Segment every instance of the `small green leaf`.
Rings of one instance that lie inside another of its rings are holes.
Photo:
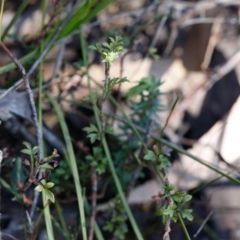
[[[91,127],[86,127],[82,129],[88,133],[94,132],[98,132],[98,130],[96,126],[91,123],[90,126]]]
[[[34,146],[32,149],[32,154],[35,155],[37,155],[35,154],[39,151],[39,147],[38,146]]]
[[[192,209],[186,209],[182,210],[179,212],[183,218],[186,218],[190,221],[194,220],[193,219],[193,217],[191,213],[192,211]]]
[[[107,126],[105,130],[105,133],[108,134],[113,134],[114,132],[112,127],[108,126]]]
[[[31,144],[25,141],[23,143],[27,149],[31,150]]]
[[[157,53],[157,49],[155,48],[149,48],[148,52],[149,56],[153,58],[155,61],[159,60],[159,55]]]
[[[110,41],[113,43],[116,41],[111,37],[109,37]],[[119,36],[115,37],[118,38],[118,37]]]
[[[10,173],[11,184],[15,189],[19,189],[18,182],[20,183],[24,183],[26,178],[26,176],[25,176],[21,158],[16,158],[16,160],[14,162],[14,166],[11,172]]]
[[[50,164],[46,163],[41,165],[40,164],[40,168],[44,170],[54,170],[54,169]]]
[[[36,186],[34,190],[40,192],[44,191],[43,190],[43,186],[40,184],[37,186]]]
[[[182,201],[180,202],[185,203],[192,199],[192,196],[190,195],[185,195],[182,199]]]
[[[182,197],[172,195],[172,199],[176,202],[180,203],[182,201]]]
[[[114,227],[112,223],[108,222],[107,222],[103,228],[105,230],[111,232],[113,231],[113,227]]]
[[[165,186],[163,186],[163,192],[166,194],[168,194],[175,189],[175,187],[172,183],[171,185],[167,187]]]
[[[160,216],[163,215],[163,210],[166,208],[162,208],[158,209],[155,213],[156,216]]]
[[[176,223],[178,219],[178,218],[177,214],[174,214],[171,219]]]
[[[21,152],[31,156],[31,151],[27,149],[23,149],[22,151],[21,149]]]
[[[49,200],[54,203],[55,201],[55,199],[54,194],[50,191],[51,190],[45,189],[46,199]]]
[[[89,48],[93,50],[97,50],[97,48],[95,46],[91,45],[87,48]]]
[[[53,182],[49,182],[45,184],[45,187],[47,188],[51,188],[55,185],[54,184]]]
[[[186,192],[182,191],[177,191],[173,194],[171,195],[173,196],[184,197],[186,194]]]
[[[160,157],[161,165],[164,169],[165,169],[169,167],[170,165],[171,167],[171,164],[167,157],[165,155],[161,154],[160,153],[159,159]]]
[[[175,210],[171,209],[166,209],[162,211],[162,214],[165,215],[170,215],[168,216],[173,217]]]
[[[101,155],[102,151],[103,150],[99,147],[93,147],[93,154],[95,157],[99,157]]]
[[[94,156],[88,155],[84,157],[86,158],[85,159],[88,161],[93,161],[94,160],[93,157]]]
[[[151,161],[155,160],[156,157],[153,151],[149,150],[148,150],[147,154],[144,156],[144,160],[151,160]]]
[[[90,142],[93,144],[96,140],[100,140],[100,138],[98,134],[94,133],[90,133],[90,135],[89,133],[87,137],[90,138]]]
[[[100,43],[96,43],[96,47],[98,51],[102,52],[103,49]]]
[[[109,44],[107,43],[102,43],[103,46],[109,48],[110,48]]]

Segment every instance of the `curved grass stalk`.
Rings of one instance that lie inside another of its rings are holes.
[[[177,216],[178,214],[178,218],[182,227],[183,230],[187,240],[191,240],[191,239],[188,232],[183,220],[181,216],[182,215],[178,213]]]
[[[46,95],[49,100],[53,106],[54,109],[58,117],[65,141],[68,155],[70,168],[72,172],[73,177],[77,195],[78,203],[80,218],[83,240],[87,240],[86,224],[84,208],[84,200],[82,194],[82,189],[78,172],[76,160],[72,144],[71,139],[67,125],[62,111],[60,107],[53,97],[47,92],[46,91]]]
[[[44,211],[45,225],[46,225],[47,235],[49,240],[55,240],[54,235],[52,223],[52,219],[50,209],[50,207],[47,200],[45,191],[43,191],[42,194],[43,205],[46,206],[43,211]],[[41,62],[39,66],[39,72],[38,70],[39,76],[39,80],[38,85],[39,89],[38,104],[38,117],[39,127],[41,130],[42,131],[43,122],[42,111],[42,97],[43,75],[43,62]],[[43,0],[41,3],[42,17],[42,21],[41,25],[43,26],[45,17],[46,15],[47,7],[46,9],[47,4],[47,0]],[[43,50],[43,45],[42,43],[40,47],[42,53]],[[42,175],[40,172],[39,176],[41,179],[41,175]]]

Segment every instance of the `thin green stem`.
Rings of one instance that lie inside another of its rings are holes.
[[[105,136],[103,136],[102,141],[103,146],[108,162],[110,169],[112,175],[117,189],[120,197],[122,201],[124,207],[134,231],[137,238],[137,239],[142,240],[143,240],[143,237],[139,229],[131,211],[129,206],[127,202],[124,194],[122,188],[121,184],[118,177],[116,173],[116,170],[113,163],[110,152],[108,146]]]
[[[63,216],[62,209],[58,201],[56,199],[55,201],[55,205],[56,209],[59,219],[61,226],[61,227],[67,236],[70,236],[70,234],[67,227],[66,223]]]
[[[47,200],[46,197],[45,191],[42,191],[42,198],[44,206],[46,206],[44,209],[45,224],[46,226],[48,238],[49,240],[53,240],[55,239],[54,236],[52,222],[51,214],[49,205]],[[42,95],[43,75],[43,62],[41,61],[38,72],[39,74],[39,78],[38,85],[39,89],[38,104],[38,117],[39,127],[41,130],[42,131],[43,122],[42,111],[42,100],[43,96]],[[41,26],[43,26],[46,14],[47,8],[46,9],[47,3],[47,1],[46,0],[42,0],[41,3],[42,18],[41,22]],[[43,43],[41,43],[40,50],[43,51]],[[39,176],[41,178],[42,173],[40,171]],[[43,151],[43,149],[40,149],[40,151]]]
[[[42,193],[43,205],[46,206],[43,211],[44,211],[45,223],[47,231],[48,239],[51,240],[55,240],[53,230],[51,218],[50,208],[49,207],[48,200],[47,200],[45,191],[42,191]]]
[[[179,153],[183,154],[196,161],[210,169],[216,172],[225,177],[231,181],[236,183],[239,185],[240,185],[240,181],[237,179],[233,177],[228,175],[228,173],[225,173],[217,168],[213,166],[205,161],[194,155],[188,152],[174,144],[162,138],[160,138],[156,136],[152,136],[155,140],[159,141],[167,146],[172,149],[178,152]],[[138,128],[140,132],[145,132],[145,130]]]
[[[187,239],[187,240],[191,240],[191,239],[188,232],[183,220],[180,214],[178,213],[177,212],[178,218],[179,220],[185,235]]]
[[[1,1],[0,14],[0,41],[2,41],[2,35],[1,37],[2,33],[2,20],[3,16],[4,6],[5,1],[3,0]]]
[[[163,137],[164,133],[165,130],[168,124],[168,123],[173,111],[174,110],[177,103],[179,99],[178,96],[175,101],[174,102],[174,103],[171,108],[166,121],[164,126],[163,127],[161,131],[160,136]]]
[[[81,225],[83,240],[87,240],[86,224],[84,208],[84,200],[82,194],[82,189],[78,172],[78,169],[74,152],[69,132],[64,116],[60,107],[56,101],[50,94],[46,92],[46,94],[52,105],[58,117],[63,134],[65,141],[67,149],[69,160],[70,169],[71,169],[74,181],[78,202],[79,212]]]
[[[39,49],[36,49],[34,50],[25,56],[19,59],[18,61],[23,65],[33,60],[37,55]],[[14,63],[10,63],[4,66],[0,67],[0,75],[8,72],[16,68],[17,68],[15,64]]]

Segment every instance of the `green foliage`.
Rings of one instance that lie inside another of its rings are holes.
[[[111,215],[111,217],[105,224],[103,228],[103,229],[112,233],[114,237],[116,237],[119,239],[124,240],[125,238],[125,234],[128,232],[126,223],[127,217],[125,213],[125,209],[120,198],[118,197],[116,197],[112,203],[112,206],[109,207],[108,210]]]
[[[105,173],[107,166],[107,159],[103,155],[102,149],[99,147],[93,147],[93,153],[92,155],[88,155],[84,158],[90,163],[91,166],[96,168],[97,173],[100,175],[104,173]]]
[[[88,22],[97,15],[100,11],[108,6],[113,0],[104,0],[100,1],[94,0],[84,0],[86,1],[81,1],[81,2],[77,10],[76,10],[68,23],[61,33],[59,37],[59,39],[60,39],[69,35],[78,29],[83,24]]]
[[[175,222],[178,222],[179,217],[189,219],[187,220],[193,221],[193,216],[191,215],[192,209],[182,209],[185,203],[191,200],[192,196],[180,191],[176,191],[173,193],[175,186],[166,182],[162,180],[163,184],[167,184],[163,186],[163,194],[159,193],[158,195],[153,197],[156,201],[163,200],[164,202],[163,206],[156,212],[156,216],[162,216],[162,221],[164,225],[169,218]],[[150,161],[154,163],[157,169],[159,168],[160,172],[164,175],[164,178],[167,178],[166,174],[170,165],[170,162],[168,158],[170,156],[169,149],[165,146],[158,145],[157,147],[156,144],[153,150],[148,150],[144,157],[144,160]]]
[[[154,76],[150,77],[141,79],[138,84],[130,89],[125,95],[126,98],[127,96],[129,106],[130,106],[132,112],[130,116],[133,122],[139,126],[146,128],[150,122],[153,117],[156,116],[159,111],[163,110],[163,106],[161,105],[160,100],[159,98],[162,94],[158,88],[162,85],[161,81]]]
[[[57,194],[62,193],[66,194],[66,196],[72,195],[74,191],[74,187],[72,183],[72,174],[66,159],[61,159],[59,162],[58,168],[54,169],[56,170],[52,172],[51,177],[51,181],[54,182],[54,192]]]
[[[39,148],[40,147],[36,146],[32,148],[30,143],[26,142],[23,142],[23,146],[24,144],[26,148],[21,150],[21,152],[26,154],[30,156],[32,160],[33,158],[34,160],[34,157],[37,153],[39,150]]]
[[[38,186],[36,186],[34,190],[40,192],[44,192],[47,200],[49,200],[54,203],[55,202],[55,198],[53,193],[48,189],[51,188],[54,186],[54,183],[50,182],[46,182],[46,180],[41,180],[43,181],[40,181]]]
[[[36,155],[39,150],[38,146],[32,147],[31,148],[31,144],[27,142],[23,142],[26,148],[21,150],[21,152],[27,155],[29,155],[30,159],[30,163],[28,160],[24,160],[26,165],[30,165],[30,175],[29,180],[30,184],[32,182],[38,186],[35,187],[35,191],[42,192],[43,192],[44,196],[46,196],[46,200],[49,200],[53,202],[55,201],[55,199],[54,194],[48,189],[53,187],[54,183],[45,181],[49,178],[50,172],[50,171],[45,172],[46,169],[51,169],[51,170],[56,168],[58,164],[53,158],[58,157],[57,151],[55,150],[53,151],[51,156],[43,158],[44,159],[39,159],[37,155]],[[40,182],[37,178],[37,173],[38,173],[41,168],[43,171],[43,176]],[[54,163],[53,167],[48,164],[50,163]]]
[[[103,62],[107,63],[111,65],[112,65],[113,61],[118,58],[119,53],[120,53],[124,51],[122,37],[118,36],[116,36],[115,39],[111,37],[108,39],[110,39],[110,43],[101,43],[103,44],[97,43],[95,46],[91,45],[90,44],[89,48],[97,51],[101,54],[103,58]]]
[[[168,152],[164,152],[158,153],[158,150],[154,149],[156,151],[148,150],[147,152],[144,156],[144,160],[153,161],[151,162],[157,163],[155,164],[166,171],[168,171],[168,167],[169,168],[171,164],[168,158],[169,157],[169,153]]]
[[[166,197],[170,197],[172,201],[169,205],[165,204],[158,210],[156,211],[156,215],[158,216],[162,216],[162,220],[165,225],[168,215],[175,223],[179,218],[178,213],[183,218],[185,218],[192,222],[193,218],[193,217],[191,213],[193,211],[190,209],[183,209],[183,205],[187,202],[191,200],[192,196],[187,194],[185,193],[187,192],[177,191],[173,192],[175,193],[171,193],[175,188],[172,184],[168,187],[164,186],[163,189],[164,195],[163,193],[164,198]]]
[[[18,157],[18,158],[15,159],[13,163],[14,163],[14,166],[10,174],[11,185],[15,190],[19,190],[19,184],[24,184],[24,183],[26,179],[26,175],[25,175],[23,170],[22,159]]]
[[[157,49],[155,48],[149,48],[148,51],[149,56],[153,58],[155,61],[159,60],[159,55],[157,55]]]
[[[87,234],[85,222],[86,222],[85,217],[84,206],[84,202],[82,194],[82,188],[81,186],[79,174],[77,166],[76,156],[75,156],[69,132],[63,113],[60,107],[54,98],[48,93],[47,92],[47,96],[53,106],[54,110],[55,110],[60,122],[62,132],[63,132],[64,139],[66,144],[67,152],[66,156],[68,159],[69,166],[73,177],[77,196],[80,219],[83,238],[85,240],[87,239]]]
[[[109,92],[108,93],[113,89],[113,87],[121,83],[123,83],[129,81],[126,77],[122,78],[117,78],[109,79],[109,85],[107,87],[109,88],[105,89]]]
[[[156,159],[155,153],[153,151],[149,150],[148,150],[147,154],[144,156],[144,160],[148,160],[153,161]]]
[[[84,129],[82,130],[87,132],[87,138],[90,138],[91,143],[93,144],[96,140],[100,140],[101,136],[101,134],[100,134],[98,129],[95,125],[91,123],[89,127],[82,128]]]

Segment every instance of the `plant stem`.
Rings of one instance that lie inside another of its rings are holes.
[[[96,168],[94,167],[92,167],[91,172],[92,190],[92,194],[91,199],[92,197],[91,209],[91,213],[89,227],[89,231],[88,240],[92,240],[93,238],[94,228],[96,215],[97,209],[96,211],[97,203],[97,175]]]
[[[185,225],[183,220],[180,214],[178,213],[177,213],[179,220],[185,235],[187,239],[187,240],[191,240],[191,239]]]
[[[121,184],[117,175],[110,153],[107,142],[105,136],[103,136],[102,141],[103,146],[108,162],[110,169],[112,175],[117,189],[127,214],[132,226],[136,236],[138,240],[143,240],[143,237],[138,227],[134,218],[127,202],[121,186]]]
[[[60,108],[55,99],[48,93],[46,93],[47,96],[50,101],[51,102],[58,117],[63,134],[65,141],[69,158],[69,162],[70,168],[72,172],[73,177],[77,196],[78,202],[79,212],[81,225],[83,240],[87,240],[86,224],[84,208],[84,200],[82,194],[82,189],[78,172],[78,169],[74,152],[68,128],[63,114]]]
[[[54,236],[51,216],[50,207],[46,198],[46,196],[45,191],[42,191],[42,197],[43,205],[46,206],[44,209],[45,227],[46,225],[48,239],[51,240],[55,240]],[[39,86],[38,106],[38,116],[39,128],[42,134],[43,119],[42,114],[42,101],[43,97],[42,93],[43,79],[43,63],[41,60],[38,71],[39,75],[38,88]],[[41,21],[41,28],[43,27],[45,19],[47,8],[47,2],[46,0],[42,0],[41,3],[42,18]],[[44,153],[43,146],[43,139],[41,139],[42,143],[42,148],[40,149],[39,147],[40,155],[42,158],[44,156],[43,151]],[[38,179],[41,179],[43,170],[40,168]],[[40,50],[42,53],[43,49],[43,43],[41,43]],[[35,195],[36,201],[37,201],[39,195]],[[41,159],[40,157],[39,162]]]

